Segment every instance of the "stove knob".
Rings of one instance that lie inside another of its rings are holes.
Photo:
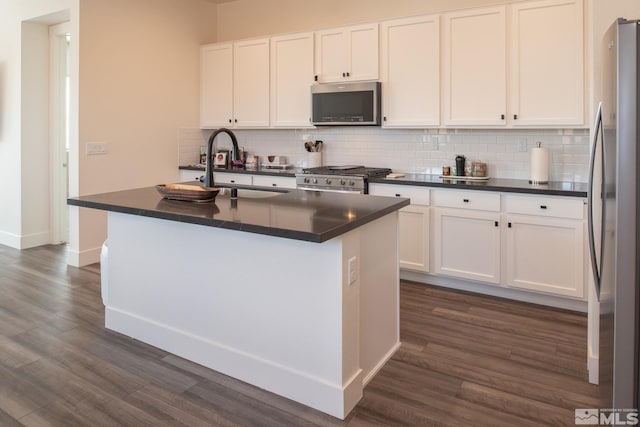
[[[331,179],[327,178],[326,180],[326,184],[329,185],[332,183]]]
[[[309,183],[309,181],[310,181],[308,177],[305,177],[303,181],[305,182],[303,183]]]
[[[317,184],[318,182],[317,178],[314,178],[313,181],[314,184]]]
[[[340,185],[344,186],[345,184],[345,180],[340,180]]]
[[[350,183],[349,184],[350,186],[354,186],[355,184],[356,183],[352,180],[348,182]]]

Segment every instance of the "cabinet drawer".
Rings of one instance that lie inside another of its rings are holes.
[[[217,183],[238,184],[241,185],[252,185],[252,176],[247,174],[229,173],[214,172],[214,181]]]
[[[296,183],[295,178],[289,177],[284,177],[261,175],[253,175],[253,185],[258,186],[270,187],[283,188],[289,188],[291,189],[296,188]]]
[[[430,205],[430,191],[425,187],[405,185],[385,184],[371,183],[369,186],[369,194],[380,196],[397,197],[410,198],[412,205]]]
[[[204,175],[204,171],[183,170],[179,170],[179,178],[181,182],[190,181],[199,181],[201,176],[202,178]]]
[[[568,198],[548,197],[517,195],[504,195],[504,208],[505,212],[509,213],[550,217],[576,219],[584,219],[584,201],[580,198]]]
[[[500,195],[497,193],[493,193],[481,191],[470,191],[432,190],[433,204],[436,206],[479,210],[500,212]]]

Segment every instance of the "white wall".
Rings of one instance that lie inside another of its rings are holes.
[[[199,113],[199,45],[215,41],[216,5],[204,0],[82,0],[80,7],[79,85],[78,168],[78,186],[71,185],[71,195],[83,195],[146,186],[173,181],[177,178],[178,154],[178,128],[198,126]],[[106,216],[103,212],[74,208],[69,212],[77,227],[71,231],[69,264],[84,265],[98,260],[100,247],[106,236]],[[85,155],[86,144],[91,142],[107,143],[107,155]]]
[[[317,0],[237,0],[218,5],[218,41],[225,41],[257,36],[319,29],[358,23],[370,22],[399,17],[439,12],[472,7],[506,3],[508,0]]]
[[[0,0],[0,244],[21,248],[46,243],[50,233],[47,115],[47,29],[48,25],[72,19],[72,69],[81,76],[72,85],[72,96],[75,100],[80,116],[72,117],[72,151],[70,159],[70,192],[72,196],[150,185],[177,179],[178,160],[178,128],[198,126],[199,66],[199,45],[215,41],[216,5],[205,0]],[[98,260],[99,248],[107,233],[103,213],[70,207],[70,264],[81,265]],[[87,157],[84,152],[87,141],[108,143],[109,155]]]

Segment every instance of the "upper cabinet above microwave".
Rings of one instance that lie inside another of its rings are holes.
[[[315,80],[319,83],[372,80],[377,80],[379,75],[378,68],[378,23],[318,31],[315,34]]]

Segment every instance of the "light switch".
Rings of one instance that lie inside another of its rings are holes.
[[[90,142],[86,144],[86,154],[89,155],[94,155],[107,154],[108,150],[107,145],[106,143]]]
[[[351,285],[357,281],[357,257],[354,256],[348,260],[348,275],[349,285]]]

